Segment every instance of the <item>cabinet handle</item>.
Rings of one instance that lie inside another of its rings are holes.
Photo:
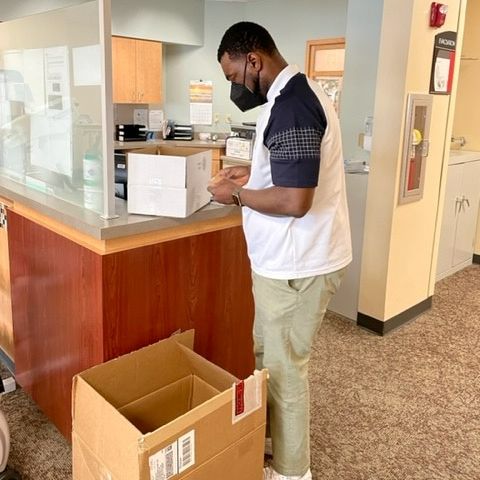
[[[467,197],[463,196],[462,202],[463,203],[461,204],[466,203],[467,207],[470,207],[469,199]]]
[[[463,200],[458,197],[456,197],[455,204],[455,215],[458,215],[456,214],[461,212]],[[458,207],[458,213],[457,211],[457,206]]]

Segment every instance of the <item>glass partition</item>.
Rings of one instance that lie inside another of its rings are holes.
[[[0,176],[15,180],[31,189],[46,193],[87,209],[102,213],[104,209],[104,189],[102,149],[105,128],[102,124],[102,65],[103,60],[98,0],[79,5],[0,23]]]

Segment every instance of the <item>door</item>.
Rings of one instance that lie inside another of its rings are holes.
[[[459,205],[457,199],[460,194],[462,182],[463,164],[459,164],[449,166],[447,172],[447,179],[444,208],[440,237],[439,250],[437,265],[437,276],[449,270],[452,266],[455,243],[457,216],[459,209]]]
[[[459,210],[453,258],[453,265],[472,260],[477,223],[477,218],[480,199],[480,161],[476,161],[463,164],[463,174],[461,192],[458,211]]]
[[[137,96],[136,91],[136,47],[134,39],[119,37],[112,37],[112,65],[113,87],[113,103],[134,103]]]
[[[142,40],[136,40],[136,76],[137,102],[142,103],[161,103],[162,99],[161,97],[162,87],[161,83],[162,75],[162,44],[158,42]]]

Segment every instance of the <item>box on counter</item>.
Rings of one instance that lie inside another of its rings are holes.
[[[128,154],[128,213],[155,215],[185,218],[210,202],[210,194],[206,189],[211,176],[212,150],[197,148],[161,147],[147,147]]]
[[[266,414],[266,371],[256,371],[253,375],[241,382],[226,371],[193,352],[193,331],[188,331],[92,368],[75,376],[73,382],[73,480],[166,480],[170,479],[207,480],[261,480],[263,476],[264,447]]]

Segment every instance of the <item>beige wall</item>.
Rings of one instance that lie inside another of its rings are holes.
[[[431,29],[428,24],[431,0],[403,0],[401,9],[394,0],[385,0],[374,116],[374,129],[368,192],[359,304],[359,311],[380,320],[387,320],[424,300],[433,294],[435,264],[438,246],[437,221],[441,214],[439,210],[439,199],[443,198],[445,177],[442,173],[446,167],[444,160],[450,141],[446,142],[453,123],[454,96],[433,95],[433,108],[430,132],[430,153],[428,158],[423,199],[406,205],[398,205],[405,111],[408,92],[428,94],[434,40],[434,36],[442,30],[458,30],[463,22],[465,0],[453,0],[449,2],[449,10],[446,23],[442,29]]]

